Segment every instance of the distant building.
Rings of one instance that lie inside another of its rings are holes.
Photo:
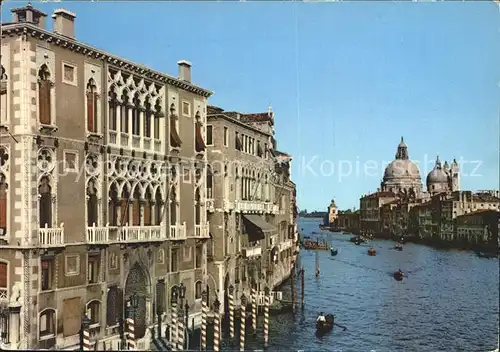
[[[364,196],[360,198],[360,230],[372,233],[379,233],[381,230],[381,215],[380,211],[382,206],[387,203],[391,202],[395,200],[397,196],[393,192],[387,191],[377,191],[377,192]]]
[[[500,212],[497,210],[479,210],[456,217],[455,235],[455,239],[462,242],[472,243],[481,244],[479,243],[486,244],[491,243],[496,244],[498,240],[498,223],[500,216]]]
[[[357,233],[359,230],[360,211],[358,210],[354,211],[350,210],[344,211],[339,211],[336,219],[334,224],[339,230],[346,231],[354,233]]]
[[[338,214],[338,209],[336,205],[334,200],[332,199],[327,211],[328,211],[328,224],[330,225],[334,224]]]

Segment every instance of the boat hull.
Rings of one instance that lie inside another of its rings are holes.
[[[317,333],[324,333],[328,332],[332,330],[334,325],[334,321],[335,319],[333,315],[330,314],[325,316],[326,320],[325,322],[316,321],[316,329]]]
[[[398,281],[402,281],[404,276],[403,275],[401,272],[394,272],[393,277],[394,275],[394,279]]]

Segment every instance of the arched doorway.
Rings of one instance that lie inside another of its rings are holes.
[[[147,323],[147,300],[149,299],[150,285],[147,274],[141,266],[137,263],[135,263],[128,275],[125,287],[125,302],[129,301],[131,295],[135,293],[138,297],[138,306],[135,312],[135,334],[136,338],[141,338],[145,336]]]

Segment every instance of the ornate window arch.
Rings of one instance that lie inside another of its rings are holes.
[[[172,185],[170,189],[169,201],[170,205],[170,221],[171,225],[176,225],[178,221],[178,210],[177,191],[177,187],[176,185]]]
[[[195,220],[195,225],[200,225],[202,221],[201,216],[202,218],[201,209],[201,192],[200,188],[202,187],[196,187],[195,192],[194,202]]]
[[[38,330],[39,340],[47,340],[53,338],[57,335],[57,310],[53,308],[46,308],[39,313],[39,319]]]
[[[195,298],[196,300],[200,300],[202,297],[202,281],[199,280],[195,282]]]
[[[52,188],[49,176],[46,175],[41,177],[38,186],[39,210],[39,221],[40,227],[46,227],[51,228],[53,225],[53,220],[52,195]]]
[[[120,320],[123,316],[123,291],[116,286],[110,286],[107,293],[106,318],[106,326],[115,326],[119,324]]]
[[[42,125],[51,126],[55,125],[54,107],[53,96],[53,88],[52,75],[47,64],[42,64],[38,71],[38,113],[39,123]]]
[[[86,304],[86,314],[90,321],[90,325],[95,325],[100,324],[101,320],[101,307],[102,305],[100,300],[95,299],[90,301]]]

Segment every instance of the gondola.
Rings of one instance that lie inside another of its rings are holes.
[[[316,329],[317,333],[325,333],[332,330],[334,325],[334,321],[335,319],[333,315],[331,314],[329,314],[325,316],[325,322],[319,321],[316,322]]]
[[[393,275],[395,280],[400,281],[402,281],[404,276],[403,272],[399,271],[395,271]]]
[[[373,248],[369,248],[368,251],[368,255],[373,256],[377,255],[376,254],[376,250]]]
[[[332,256],[336,256],[338,254],[338,250],[332,247],[331,246],[330,251]]]

